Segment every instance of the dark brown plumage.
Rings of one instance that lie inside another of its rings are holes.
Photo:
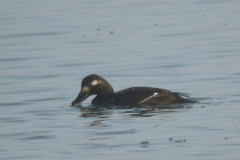
[[[79,94],[75,100],[72,103],[74,106],[81,103],[84,100],[91,95],[98,95],[92,100],[92,104],[110,104],[121,105],[144,104],[150,104],[154,105],[169,104],[176,102],[182,102],[187,103],[196,102],[196,101],[188,99],[182,98],[184,97],[188,97],[189,99],[189,94],[177,92],[172,92],[164,89],[148,87],[133,87],[122,90],[115,93],[114,94],[112,86],[106,81],[106,80],[99,76],[94,74],[93,74],[84,78],[82,82],[81,90]]]

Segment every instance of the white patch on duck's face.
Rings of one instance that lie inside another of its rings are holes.
[[[97,80],[93,80],[91,83],[92,86],[94,86],[98,84],[98,81]]]
[[[82,88],[82,91],[87,92],[89,91],[89,87],[87,86],[86,86]]]

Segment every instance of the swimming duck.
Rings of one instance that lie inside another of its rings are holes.
[[[79,104],[86,99],[91,95],[97,95],[92,101],[91,103],[95,105],[107,104],[122,105],[145,104],[157,105],[161,105],[163,104],[165,105],[170,104],[176,102],[182,102],[187,103],[196,102],[196,101],[188,99],[182,98],[185,97],[190,97],[189,94],[178,92],[172,92],[164,89],[148,87],[133,87],[122,90],[114,93],[112,86],[103,78],[95,74],[91,74],[86,77],[82,80],[81,89],[81,90],[77,97],[72,103],[73,107]]]

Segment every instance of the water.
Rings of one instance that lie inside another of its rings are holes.
[[[10,1],[0,1],[0,94],[0,159],[128,159],[231,159],[239,159],[240,139],[239,135],[240,87],[240,23],[239,0],[226,1],[217,0],[213,1],[196,0],[192,1],[134,1],[52,1]],[[84,101],[83,108],[68,107],[79,92],[82,78],[93,73],[97,74],[108,80],[113,87],[115,91],[134,86],[146,86],[163,88],[168,90],[188,93],[200,102],[194,104],[161,108],[154,109],[149,106],[142,108],[110,108],[103,107],[98,109],[88,108],[93,96]]]

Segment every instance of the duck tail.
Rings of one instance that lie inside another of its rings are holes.
[[[191,98],[190,95],[190,94],[178,92],[174,92],[172,93],[176,96],[177,102],[192,103],[197,102],[197,101],[189,99],[186,99],[182,97]]]

